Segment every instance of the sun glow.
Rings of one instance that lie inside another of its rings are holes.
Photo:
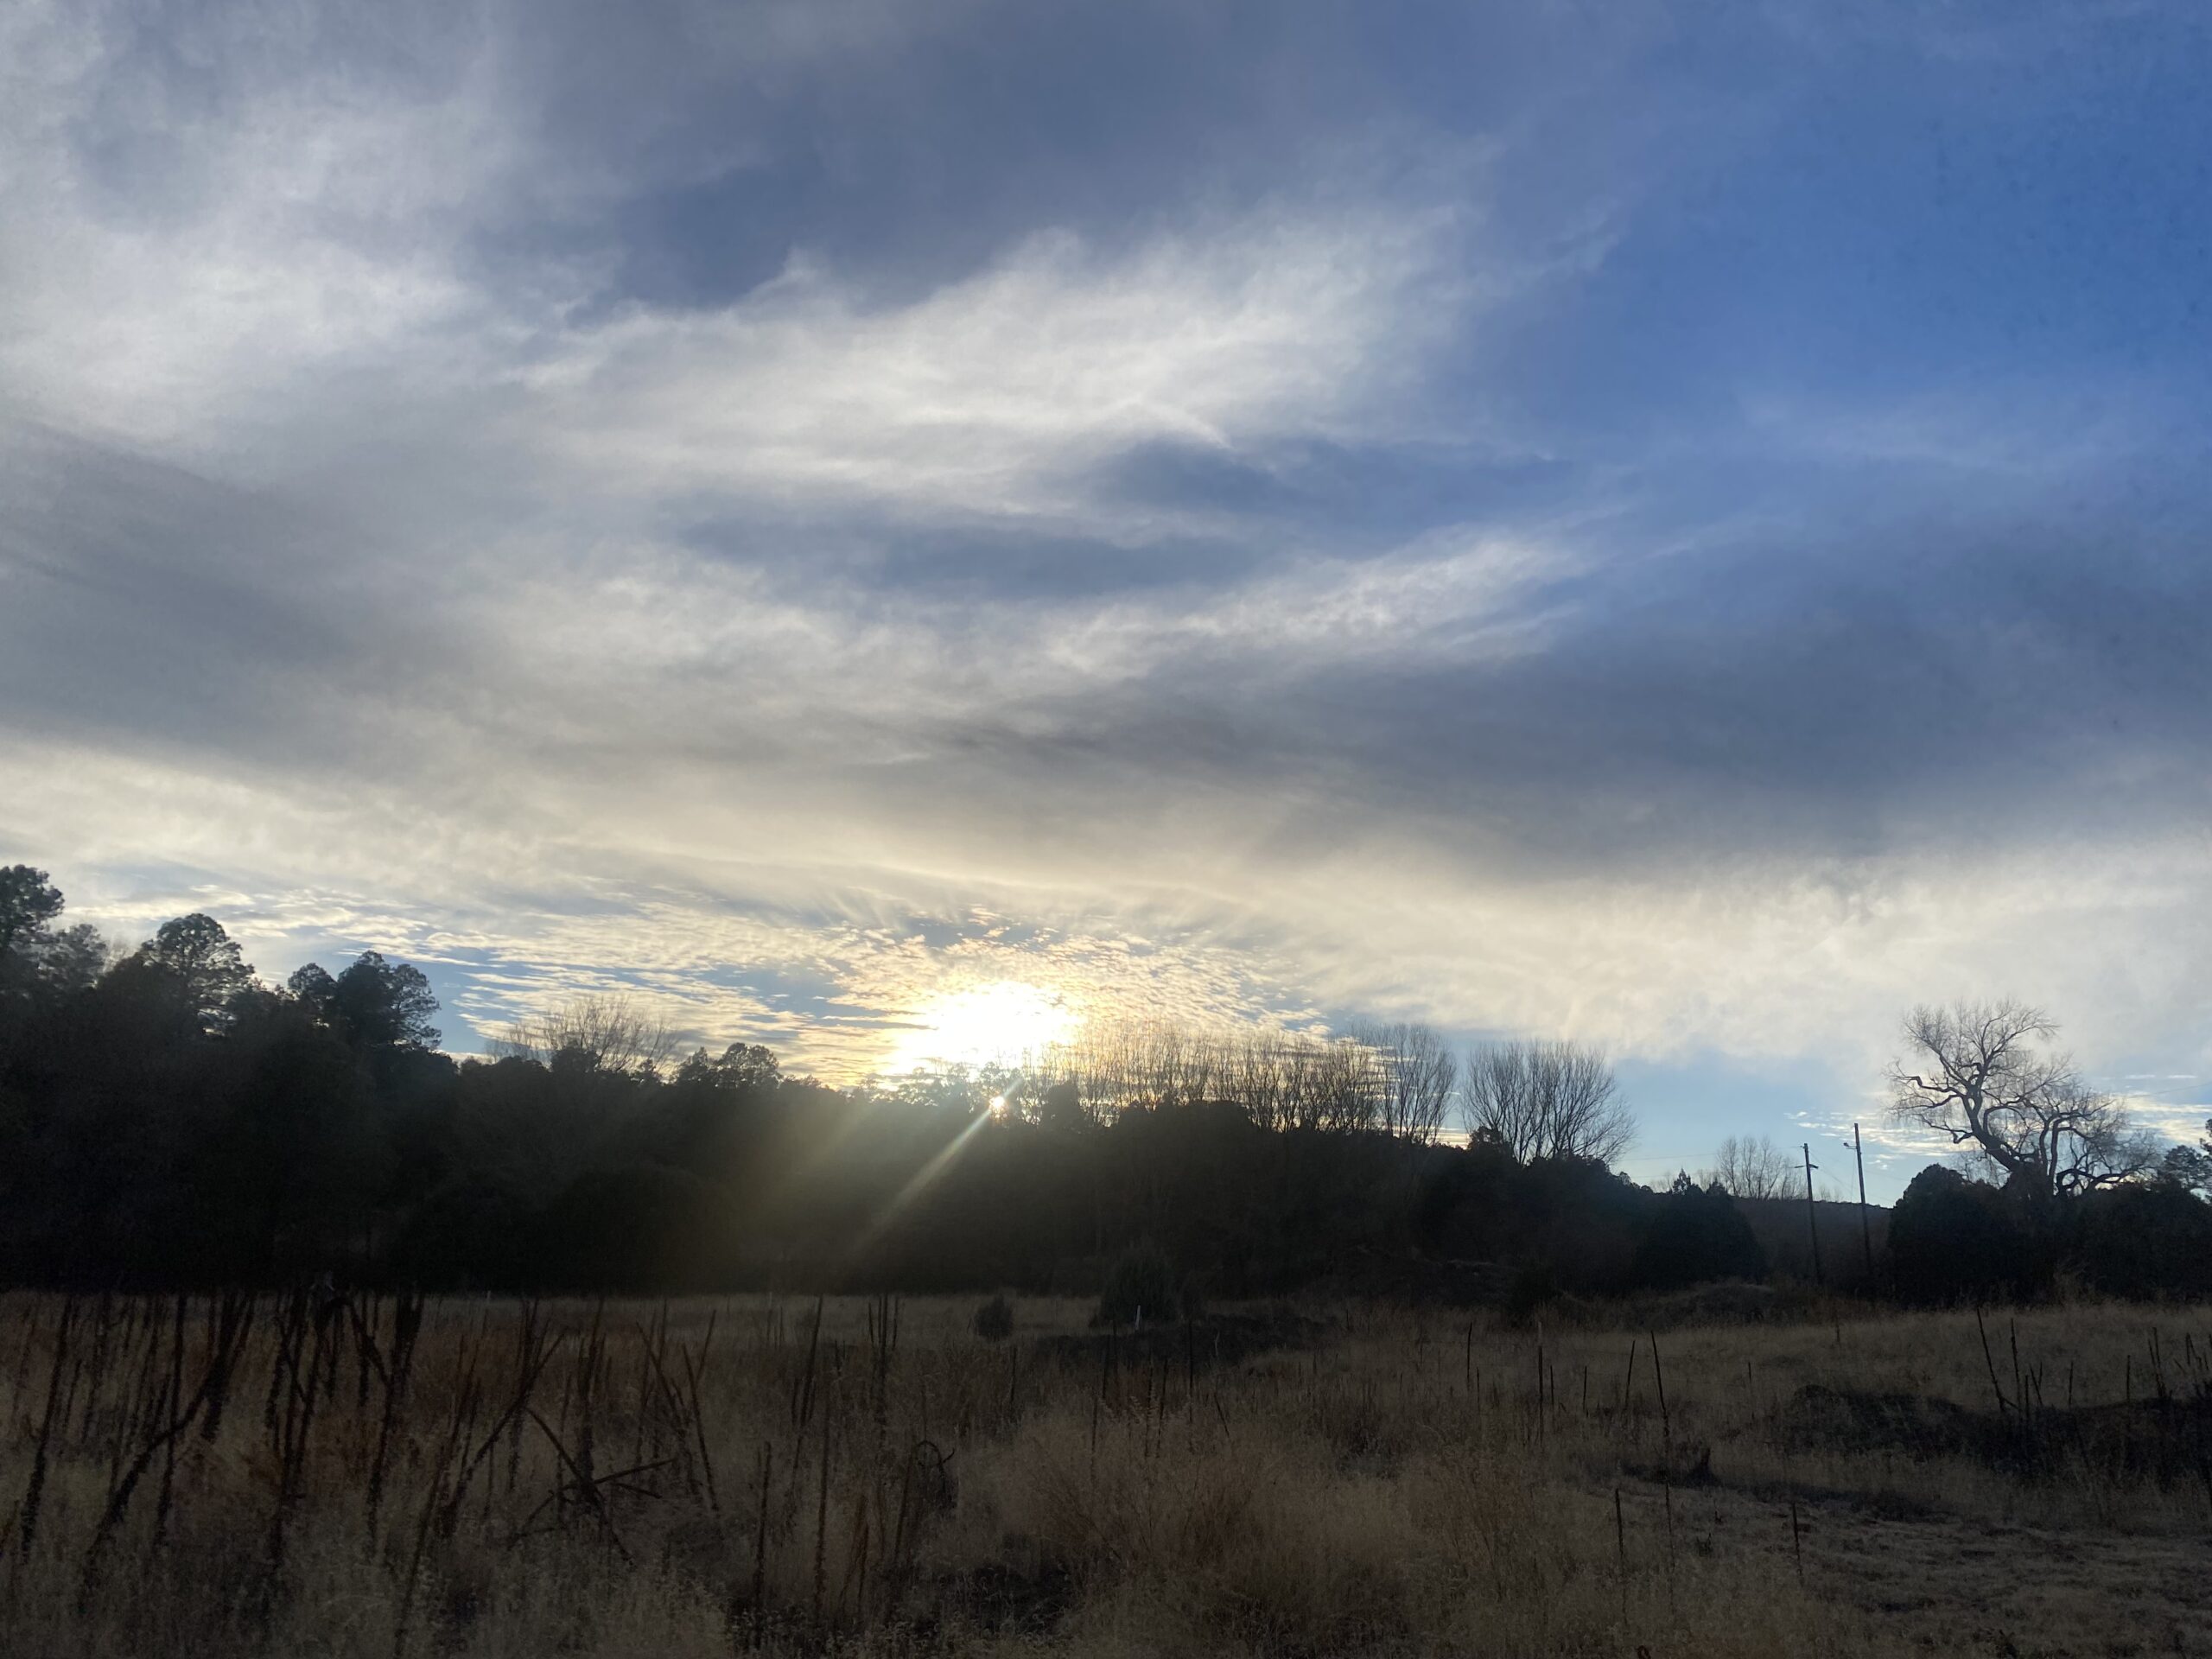
[[[1033,1051],[1067,1039],[1081,1022],[1079,1014],[1058,995],[1024,982],[1007,981],[941,995],[918,1011],[916,1026],[902,1035],[886,1068],[894,1073],[956,1065],[1011,1064]]]

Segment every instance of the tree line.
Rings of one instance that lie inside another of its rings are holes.
[[[681,1056],[665,1027],[621,999],[587,999],[516,1024],[475,1058],[442,1052],[436,1001],[420,970],[374,952],[265,984],[213,918],[186,915],[125,953],[65,920],[62,897],[38,870],[0,869],[0,1282],[141,1286],[289,1281],[313,1273],[438,1288],[659,1290],[753,1287],[1089,1290],[1133,1251],[1164,1259],[1191,1287],[1225,1298],[1273,1294],[1320,1281],[1451,1297],[1605,1294],[1765,1274],[1765,1257],[1734,1198],[1770,1196],[1773,1160],[1738,1145],[1703,1177],[1650,1191],[1613,1170],[1635,1124],[1602,1054],[1567,1042],[1506,1042],[1457,1056],[1427,1027],[1368,1026],[1341,1035],[1106,1025],[1008,1066],[944,1069],[842,1090],[786,1074],[771,1050],[747,1043]],[[2145,1294],[2178,1287],[2168,1257],[2201,1236],[2212,1147],[2152,1157],[2125,1136],[2124,1116],[2030,1053],[2049,1023],[1997,1027],[1930,1027],[1958,1067],[1900,1071],[1915,1107],[1958,1124],[2006,1184],[1923,1176],[1897,1215],[1898,1287],[1929,1296],[2044,1289],[2068,1270]],[[2161,1220],[2146,1268],[2144,1229],[2084,1221],[2148,1204]],[[1455,1111],[1470,1130],[1462,1144],[1443,1134]]]

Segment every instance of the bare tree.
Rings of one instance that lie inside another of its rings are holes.
[[[2044,1048],[2059,1028],[2044,1011],[2009,999],[1993,1003],[1961,1002],[1947,1008],[1917,1007],[1904,1024],[1910,1055],[1891,1066],[1893,1118],[1942,1134],[1996,1178],[2019,1184],[2033,1202],[2064,1198],[2135,1177],[2154,1166],[2158,1150],[2151,1137],[2135,1132],[2118,1100],[2089,1089],[2068,1057]]]
[[[1618,1097],[1617,1082],[1604,1052],[1586,1045],[1564,1040],[1509,1041],[1478,1046],[1468,1057],[1464,1088],[1467,1123],[1471,1133],[1495,1138],[1519,1162],[1545,1158],[1582,1157],[1611,1165],[1634,1139],[1634,1115]]]
[[[1374,1126],[1386,1133],[1415,1141],[1433,1141],[1443,1126],[1458,1087],[1459,1058],[1432,1027],[1416,1022],[1388,1026],[1367,1025],[1354,1029],[1352,1039],[1370,1052],[1377,1099]]]
[[[1305,1071],[1310,1120],[1313,1127],[1334,1133],[1345,1133],[1375,1127],[1382,1092],[1373,1054],[1356,1040],[1310,1038],[1311,1063]]]
[[[1797,1185],[1800,1171],[1796,1161],[1766,1136],[1738,1138],[1731,1135],[1719,1144],[1713,1166],[1700,1174],[1702,1184],[1709,1186],[1717,1183],[1733,1198],[1765,1199],[1800,1196]]]
[[[1103,1124],[1125,1111],[1211,1103],[1235,1106],[1259,1128],[1344,1132],[1376,1128],[1411,1139],[1433,1140],[1448,1115],[1455,1092],[1458,1059],[1430,1028],[1414,1024],[1364,1027],[1353,1035],[1334,1037],[1275,1027],[1179,1024],[1164,1020],[1091,1021],[1072,1041],[1049,1045],[1023,1056],[1019,1094],[1026,1111],[1041,1112],[1046,1094],[1058,1089],[1064,1109],[1071,1090],[1081,1119]]]
[[[1217,1066],[1217,1047],[1213,1032],[1163,1020],[1148,1021],[1135,1031],[1135,1092],[1152,1106],[1192,1105],[1208,1098]]]
[[[1287,1084],[1285,1058],[1275,1033],[1249,1029],[1240,1033],[1227,1052],[1224,1071],[1226,1096],[1239,1105],[1255,1125],[1269,1130],[1285,1127]]]
[[[1051,1043],[1026,1052],[1020,1060],[1019,1092],[1027,1109],[1041,1111],[1046,1095],[1053,1089],[1072,1090],[1082,1119],[1103,1124],[1126,1110],[1193,1104],[1214,1098],[1224,1090],[1233,1050],[1222,1031],[1156,1020],[1090,1021],[1072,1041]]]
[[[516,1020],[487,1047],[495,1057],[529,1058],[549,1065],[563,1054],[587,1058],[594,1069],[644,1076],[657,1075],[674,1053],[675,1039],[667,1024],[624,995],[592,995],[578,998],[551,1012]]]

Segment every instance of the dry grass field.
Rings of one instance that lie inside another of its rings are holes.
[[[1523,1329],[1360,1306],[1232,1307],[1192,1325],[1100,1334],[1077,1303],[1018,1301],[1010,1339],[974,1335],[976,1300],[720,1300],[665,1304],[365,1300],[317,1311],[308,1300],[63,1300],[17,1294],[0,1302],[0,1622],[10,1656],[75,1655],[1020,1654],[2212,1654],[2212,1310],[2079,1306],[2018,1313],[1854,1314],[1725,1323],[1726,1300]]]

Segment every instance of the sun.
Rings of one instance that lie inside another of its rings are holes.
[[[1080,1015],[1058,995],[1022,982],[1004,981],[941,995],[918,1011],[918,1025],[901,1037],[886,1069],[894,1073],[956,1065],[1012,1064],[1028,1053],[1068,1038],[1080,1023]]]

